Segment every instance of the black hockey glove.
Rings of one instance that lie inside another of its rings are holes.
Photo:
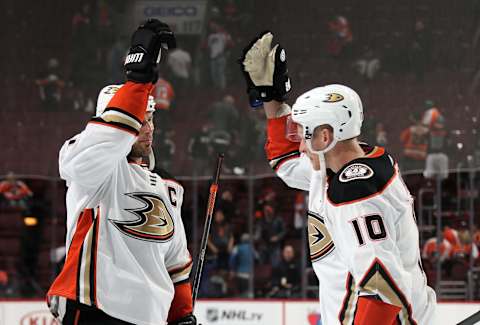
[[[272,49],[272,42],[273,34],[268,31],[262,33],[257,37],[243,50],[243,54],[239,61],[242,71],[247,83],[247,92],[249,96],[250,103],[253,108],[259,106],[264,102],[275,100],[282,102],[286,100],[287,94],[291,88],[288,72],[285,50],[277,43]]]
[[[169,322],[168,325],[196,325],[197,323],[196,317],[192,314],[185,316],[172,322]]]
[[[127,55],[124,66],[125,66],[126,76],[128,80],[141,83],[146,83],[150,82],[155,83],[158,78],[157,64],[159,63],[162,56],[162,51],[177,47],[175,37],[168,25],[156,19],[149,19],[141,25],[138,28],[132,35],[131,46]]]

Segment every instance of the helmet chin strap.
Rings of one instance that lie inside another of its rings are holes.
[[[155,167],[155,157],[153,151],[153,149],[151,149],[151,150],[148,157],[149,159],[149,164],[148,168],[151,172]]]
[[[321,192],[322,190],[322,200],[323,200],[326,188],[326,164],[325,153],[329,151],[336,145],[337,141],[338,140],[334,138],[332,141],[325,149],[321,150],[314,150],[311,143],[311,139],[305,140],[307,147],[312,153],[317,154],[319,158],[320,168],[320,173],[322,181]]]

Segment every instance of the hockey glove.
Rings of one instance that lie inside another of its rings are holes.
[[[190,314],[188,315],[183,317],[172,322],[169,322],[168,325],[196,325],[197,323],[196,317],[192,314]]]
[[[243,54],[239,61],[245,78],[247,83],[247,92],[249,96],[250,103],[252,107],[256,107],[267,101],[276,100],[281,102],[285,101],[287,93],[289,92],[291,87],[288,72],[285,50],[277,43],[272,49],[272,42],[273,34],[268,31],[257,37],[243,50]]]
[[[126,76],[128,80],[141,83],[156,82],[158,78],[157,66],[160,61],[163,51],[176,47],[176,42],[175,37],[168,25],[156,19],[149,19],[144,23],[133,33],[131,41],[131,46],[127,55],[124,66],[125,66]]]

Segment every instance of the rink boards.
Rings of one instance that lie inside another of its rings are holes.
[[[197,302],[195,313],[200,323],[205,325],[319,325],[318,303],[314,301],[248,300],[204,300]],[[57,325],[50,315],[44,302],[35,300],[36,301],[0,301],[0,325]],[[437,314],[439,325],[449,325],[456,324],[472,314],[480,310],[480,302],[451,302],[439,304]]]

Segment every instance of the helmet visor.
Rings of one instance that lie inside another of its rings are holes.
[[[301,142],[302,138],[298,133],[299,128],[299,124],[293,121],[291,115],[287,117],[286,124],[285,135],[286,139],[292,142]]]

